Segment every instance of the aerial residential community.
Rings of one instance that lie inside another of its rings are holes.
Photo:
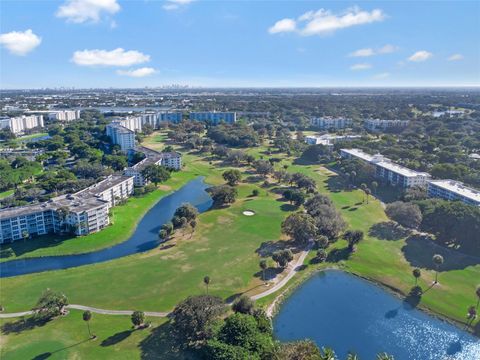
[[[241,1],[167,0],[148,2],[113,0],[65,0],[26,2],[0,0],[0,359],[287,360],[480,360],[480,60],[478,48],[480,5],[475,2],[407,2]]]

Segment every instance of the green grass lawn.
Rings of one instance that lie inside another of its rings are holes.
[[[12,190],[8,190],[1,192],[0,193],[0,199],[3,199],[13,194],[14,192],[13,188]]]
[[[90,322],[91,331],[97,335],[97,340],[90,340],[86,324],[82,319],[82,311],[72,310],[67,316],[59,318],[42,325],[33,323],[26,318],[23,322],[21,318],[0,320],[0,325],[3,332],[7,332],[9,336],[2,336],[0,355],[1,360],[36,359],[110,359],[114,360],[129,359],[155,359],[155,354],[162,354],[162,358],[169,359],[177,358],[166,354],[171,351],[167,341],[154,341],[153,337],[165,330],[165,319],[155,318],[146,318],[153,324],[149,329],[133,330],[129,316],[110,316],[94,314]]]

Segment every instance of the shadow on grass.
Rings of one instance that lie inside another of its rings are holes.
[[[175,360],[195,360],[200,358],[198,353],[188,350],[182,349],[178,346],[178,342],[172,337],[172,331],[170,323],[168,322],[152,329],[147,337],[140,342],[139,347],[141,354],[141,360],[154,360],[158,359]]]
[[[119,332],[103,340],[100,345],[103,347],[107,347],[110,346],[115,345],[128,338],[133,332],[133,330],[124,330],[126,331]]]
[[[255,272],[254,277],[255,277],[259,278],[265,281],[273,280],[275,278],[285,270],[284,268],[274,267],[270,267],[266,269],[265,270],[264,275],[262,271]]]
[[[296,206],[291,204],[285,203],[280,206],[280,208],[282,211],[289,212],[297,210],[299,208]]]
[[[438,254],[442,255],[444,258],[444,263],[439,267],[439,271],[444,271],[465,269],[467,267],[480,264],[480,257],[467,255],[451,249],[438,245],[427,236],[419,235],[412,235],[407,238],[404,245],[401,249],[405,258],[413,267],[417,267],[429,269],[436,269],[436,268],[432,260],[433,255]]]
[[[327,257],[327,261],[329,262],[333,262],[333,263],[341,261],[348,260],[351,254],[350,248],[346,247],[345,248],[337,249],[333,249],[328,253]]]
[[[41,319],[37,319],[32,316],[27,318],[23,318],[23,317],[18,320],[13,321],[4,323],[0,328],[2,333],[6,335],[13,334],[19,334],[25,331],[32,330],[38,327],[42,327],[47,324],[51,320]]]
[[[258,255],[262,257],[268,257],[272,256],[275,251],[286,249],[290,249],[294,254],[299,252],[303,250],[303,248],[298,246],[292,239],[287,241],[269,241],[261,243],[260,247],[255,250]]]
[[[399,240],[404,238],[410,234],[409,230],[397,225],[394,221],[386,221],[380,223],[374,224],[369,230],[369,235],[377,238],[381,240],[387,240],[392,241]]]
[[[0,245],[0,258],[7,259],[14,256],[21,256],[28,253],[39,249],[55,247],[61,245],[65,241],[73,238],[70,236],[53,236],[48,235],[46,236],[33,237],[25,241],[22,240]]]
[[[42,360],[47,359],[51,356],[55,354],[71,348],[75,347],[91,340],[92,339],[85,339],[85,340],[75,343],[71,345],[67,346],[64,347],[51,352],[46,352],[38,355],[31,359],[34,360]]]

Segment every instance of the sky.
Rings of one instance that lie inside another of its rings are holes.
[[[480,86],[480,1],[474,1],[220,1],[198,0],[75,0],[47,1],[0,0],[0,88],[42,88],[46,87],[107,88],[158,86],[173,84],[209,87],[283,87],[430,86]]]

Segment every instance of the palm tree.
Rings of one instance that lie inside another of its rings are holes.
[[[263,259],[259,262],[259,265],[262,271],[262,279],[265,283],[266,285],[265,276],[265,271],[267,268],[267,261]]]
[[[477,316],[477,312],[475,306],[471,306],[468,308],[467,317],[467,327],[469,327],[473,322],[476,318]]]
[[[480,285],[478,285],[476,289],[476,295],[478,299],[477,302],[476,308],[478,308],[480,304]]]
[[[389,355],[389,354],[382,352],[384,353],[381,353],[377,354],[376,360],[394,360],[394,359],[393,355]]]
[[[421,270],[418,268],[414,268],[416,269],[413,269],[412,273],[415,279],[415,286],[417,286],[418,280],[421,276]]]
[[[436,270],[435,280],[434,283],[437,284],[438,282],[438,275],[440,264],[441,266],[444,262],[444,259],[442,255],[438,254],[435,254],[432,259],[434,264],[435,264]]]
[[[206,292],[208,296],[208,287],[210,283],[210,278],[209,276],[205,276],[203,280],[206,287]]]
[[[359,360],[359,358],[357,354],[355,353],[349,352],[347,356],[346,360]]]
[[[89,321],[90,321],[92,317],[92,313],[88,310],[87,310],[83,312],[83,316],[82,316],[84,321],[86,322],[89,335],[90,338],[93,338],[94,336],[93,337],[90,330]]]
[[[23,230],[22,233],[22,237],[25,242],[29,237],[29,232],[27,230]]]
[[[378,182],[374,181],[371,182],[371,187],[373,191],[374,194],[376,194],[378,187]]]
[[[363,191],[364,195],[362,202],[365,202],[365,198],[367,186],[365,183],[362,183],[360,186],[361,190]]]
[[[322,348],[321,352],[320,357],[321,360],[336,360],[336,356],[334,351],[330,348]]]

